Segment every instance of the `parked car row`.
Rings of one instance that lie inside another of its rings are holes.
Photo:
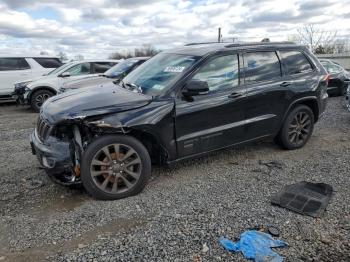
[[[59,93],[62,93],[68,91],[92,86],[93,87],[97,87],[103,84],[110,82],[117,81],[125,77],[129,73],[150,58],[148,57],[133,57],[135,58],[130,58],[123,61],[114,66],[102,74],[96,75],[90,75],[85,77],[81,79],[77,79],[68,81],[60,88]]]
[[[93,79],[85,79],[90,87],[66,92],[50,98],[42,105],[37,125],[31,136],[32,151],[51,178],[56,182],[67,185],[80,184],[93,196],[100,199],[118,199],[137,194],[144,188],[151,173],[151,164],[170,165],[182,160],[200,156],[212,151],[265,138],[272,138],[285,149],[297,149],[304,146],[312,134],[314,126],[324,112],[328,95],[327,90],[329,76],[320,62],[306,47],[288,43],[257,43],[232,44],[226,43],[194,44],[159,53],[142,64],[118,81],[100,84],[101,76]],[[70,65],[66,65],[52,73],[56,77],[63,77]],[[25,87],[33,91],[30,83]]]
[[[119,62],[118,60],[86,60],[84,61],[78,61],[67,63],[46,74],[46,75],[16,83],[14,89],[14,97],[20,104],[29,104],[37,112],[39,112],[41,105],[50,97],[56,95],[63,84],[69,81],[83,78],[88,75],[93,76],[103,73]]]

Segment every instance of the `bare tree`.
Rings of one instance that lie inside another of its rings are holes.
[[[130,50],[126,52],[116,52],[110,55],[109,57],[112,59],[124,59],[133,57],[152,56],[153,56],[161,51],[158,50],[156,49],[151,45],[149,44],[145,44],[141,46],[143,47],[137,48],[133,49],[135,50]]]
[[[309,24],[297,29],[298,33],[296,37],[297,42],[298,42],[305,45],[309,47],[309,48],[312,52],[316,52],[316,50],[320,50],[320,46],[324,48],[329,50],[332,46],[334,47],[335,40],[337,32],[335,31],[326,31],[319,28],[318,28],[312,24]]]
[[[84,56],[80,54],[77,55],[73,58],[78,61],[84,60]]]
[[[66,61],[68,58],[66,54],[64,52],[60,51],[57,56],[59,57],[61,61]]]

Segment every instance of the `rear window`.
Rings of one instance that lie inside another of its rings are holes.
[[[103,73],[110,69],[110,68],[116,64],[117,63],[111,62],[95,62],[93,63],[94,67],[94,73]]]
[[[21,70],[30,69],[30,67],[26,60],[23,58],[0,58],[0,71],[6,71],[17,70]]]
[[[251,83],[263,81],[267,81],[271,79],[281,77],[281,73],[280,64],[279,60],[275,52],[252,52],[244,54],[244,65],[245,79],[245,83]]]
[[[46,68],[56,68],[60,67],[63,63],[57,58],[32,58],[43,67]]]
[[[313,70],[311,65],[309,61],[303,53],[299,51],[280,51],[280,53],[285,69],[285,74],[289,75],[293,75],[312,71]]]

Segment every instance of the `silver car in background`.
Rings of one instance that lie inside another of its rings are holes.
[[[119,80],[123,78],[128,74],[135,69],[140,65],[149,59],[149,57],[136,57],[130,58],[125,60],[114,66],[108,70],[104,73],[99,75],[95,75],[87,76],[83,78],[66,82],[60,89],[58,93],[63,93],[70,90],[75,90],[80,88],[91,87],[96,87],[110,82],[114,82]]]

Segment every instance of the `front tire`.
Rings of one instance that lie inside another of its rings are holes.
[[[90,144],[82,156],[81,178],[83,185],[89,194],[98,199],[105,200],[112,200],[119,199],[135,195],[143,190],[151,173],[151,161],[147,150],[140,141],[132,137],[124,135],[110,135],[100,137]]]
[[[291,150],[297,149],[302,147],[306,144],[310,137],[313,131],[314,125],[314,115],[312,110],[308,106],[302,105],[298,105],[289,112],[284,122],[281,130],[278,136],[278,140],[281,146],[286,149]]]
[[[55,95],[54,94],[52,91],[50,91],[45,89],[41,89],[36,91],[31,95],[30,100],[30,104],[32,108],[35,112],[39,112],[42,105],[47,99]]]

